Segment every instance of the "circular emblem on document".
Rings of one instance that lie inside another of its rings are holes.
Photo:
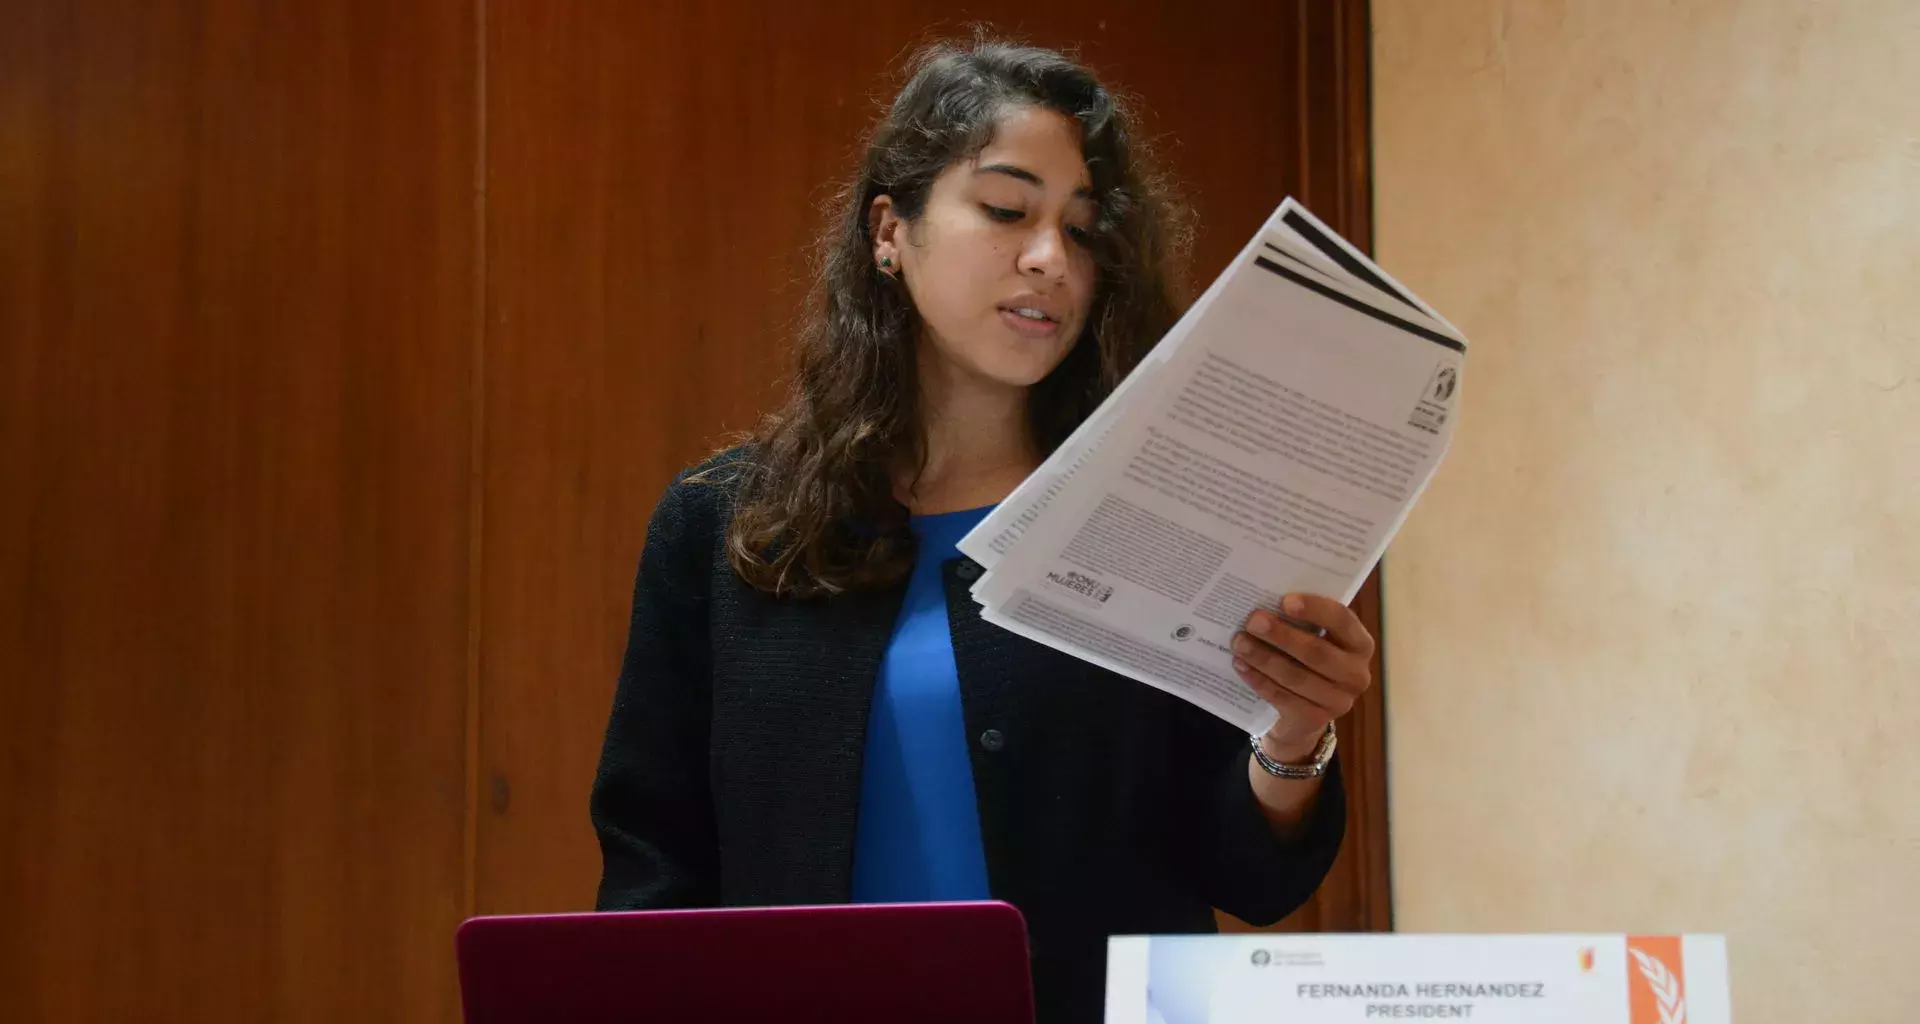
[[[1271,954],[1268,950],[1262,949],[1255,949],[1251,955],[1251,961],[1254,966],[1268,966],[1271,962]]]
[[[1173,631],[1171,635],[1174,640],[1183,642],[1190,639],[1195,633],[1195,628],[1189,624],[1182,624]]]

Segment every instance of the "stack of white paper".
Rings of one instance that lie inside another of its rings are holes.
[[[986,569],[972,588],[985,620],[1178,696],[1254,733],[1270,727],[1275,713],[1234,673],[1229,643],[1255,607],[1274,608],[1285,593],[1316,593],[1350,602],[1433,473],[1452,436],[1466,345],[1458,330],[1289,198],[1152,352],[1079,429],[958,546]]]

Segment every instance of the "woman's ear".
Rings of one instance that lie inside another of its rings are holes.
[[[876,269],[891,276],[898,274],[902,270],[901,236],[904,230],[904,222],[898,215],[891,196],[881,195],[874,199],[868,214],[869,233],[872,239],[872,256]]]

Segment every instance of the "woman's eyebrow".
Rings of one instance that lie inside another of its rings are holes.
[[[1040,176],[1031,171],[1011,164],[998,163],[976,167],[972,173],[977,174],[993,173],[1002,174],[1033,185],[1044,188],[1046,183]],[[1073,192],[1075,198],[1093,199],[1090,187],[1082,186]]]

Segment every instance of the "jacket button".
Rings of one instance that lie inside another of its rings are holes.
[[[979,741],[983,749],[989,752],[1000,752],[1005,746],[1005,738],[1003,733],[996,729],[987,729],[979,736]]]
[[[963,559],[956,568],[955,573],[961,580],[970,582],[979,578],[982,567],[970,559]]]

